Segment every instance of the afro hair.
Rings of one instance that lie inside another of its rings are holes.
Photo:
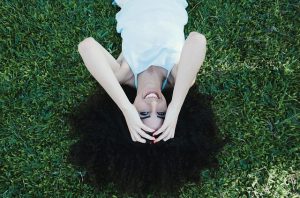
[[[174,138],[154,144],[145,144],[132,141],[123,113],[105,91],[100,87],[95,93],[82,103],[68,115],[68,120],[71,126],[71,133],[72,137],[76,136],[79,140],[74,144],[70,148],[68,159],[70,163],[85,170],[86,174],[84,178],[84,181],[93,185],[96,189],[101,190],[107,185],[111,183],[116,187],[119,192],[133,194],[138,194],[139,198],[148,193],[161,193],[166,192],[175,194],[182,185],[187,182],[200,182],[200,172],[204,169],[217,167],[218,163],[216,156],[217,154],[225,144],[225,140],[218,135],[218,131],[211,106],[212,97],[198,92],[196,85],[193,85],[189,90],[179,114]],[[130,102],[133,103],[136,96],[136,89],[127,85],[121,85]],[[169,105],[173,92],[173,88],[168,88],[162,91]]]

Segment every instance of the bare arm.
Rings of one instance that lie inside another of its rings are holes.
[[[144,143],[147,141],[142,138],[146,138],[150,140],[156,139],[145,132],[145,131],[149,131],[153,132],[154,130],[145,125],[141,120],[135,106],[131,104],[119,83],[108,61],[105,57],[101,48],[102,46],[96,40],[91,37],[84,39],[78,46],[78,50],[83,59],[86,66],[89,71],[93,76],[101,85],[121,110],[125,118],[131,137],[133,141],[138,141]]]
[[[78,46],[78,50],[86,66],[89,71],[105,90],[108,94],[122,111],[126,110],[130,104],[131,104],[123,90],[116,77],[114,73],[108,63],[98,43],[91,37],[89,37],[80,42]]]
[[[177,122],[180,111],[185,99],[190,87],[192,83],[196,77],[199,70],[204,60],[206,52],[206,40],[204,36],[197,32],[191,32],[186,40],[181,53],[180,61],[179,61],[177,74],[171,102],[168,107],[163,125],[152,135],[157,135],[163,133],[153,142],[155,143],[163,139],[165,141],[171,138],[174,138]]]
[[[196,77],[199,70],[205,58],[206,50],[206,41],[205,37],[201,34],[197,32],[191,32],[185,42],[181,55],[178,67],[177,75],[173,93],[172,98],[172,102],[178,107],[178,111],[180,111],[190,87],[190,86]]]

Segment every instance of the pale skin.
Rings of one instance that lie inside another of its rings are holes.
[[[168,107],[166,101],[161,91],[162,84],[167,74],[167,70],[161,67],[152,65],[146,70],[138,75],[138,84],[137,95],[132,105],[120,85],[125,84],[135,87],[133,74],[125,59],[121,53],[116,60],[104,47],[91,37],[85,39],[79,43],[78,50],[88,70],[114,101],[122,111],[127,123],[132,140],[145,143],[145,139],[154,140],[155,143],[161,140],[166,141],[171,138],[174,138],[178,115],[182,106],[189,89],[195,82],[199,70],[204,61],[206,52],[206,40],[204,36],[197,32],[191,32],[184,43],[179,62],[175,64],[169,76],[169,82],[166,87],[170,86],[174,87],[172,99]],[[159,99],[153,98],[149,98],[145,99],[145,94],[150,90],[159,93]],[[155,135],[161,134],[157,139],[144,132],[146,131],[151,132]]]

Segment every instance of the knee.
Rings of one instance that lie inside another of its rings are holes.
[[[189,36],[188,37],[194,40],[196,40],[202,44],[203,46],[203,44],[206,45],[206,37],[202,34],[198,32],[190,32]]]
[[[89,37],[87,38],[86,38],[78,44],[78,51],[82,50],[83,49],[87,49],[94,45],[96,41],[95,40],[93,37]]]

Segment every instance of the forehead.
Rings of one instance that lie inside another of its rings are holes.
[[[151,117],[147,118],[142,120],[143,123],[149,127],[155,130],[159,129],[162,125],[163,124],[163,120],[157,117],[152,115]]]

